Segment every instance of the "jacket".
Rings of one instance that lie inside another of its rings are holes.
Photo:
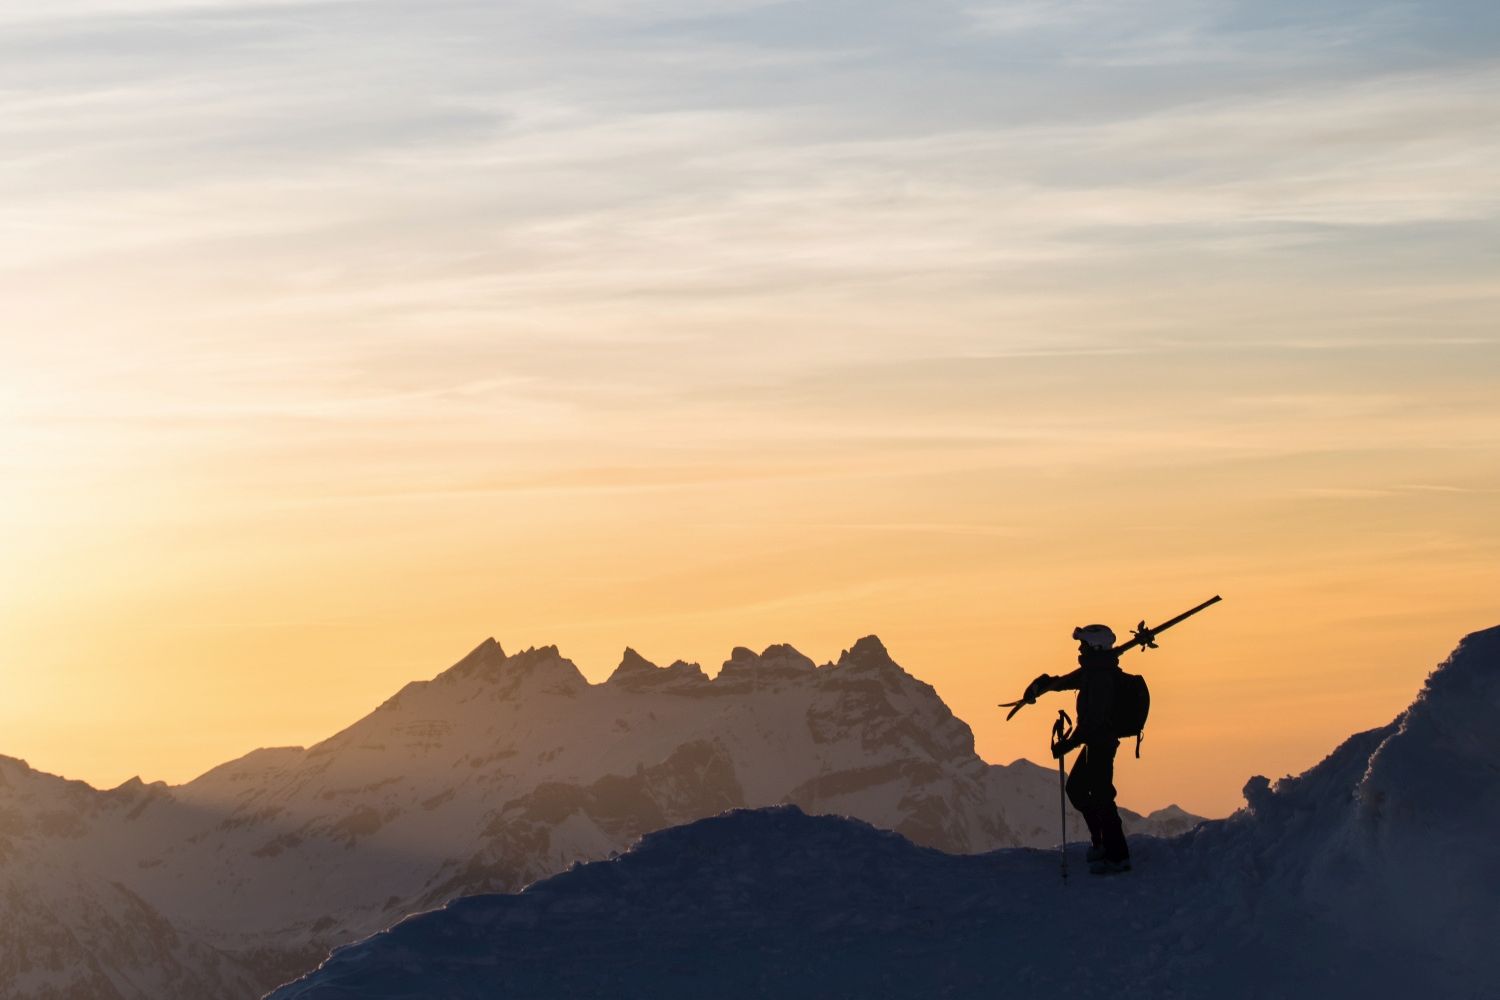
[[[1083,647],[1078,656],[1079,668],[1062,676],[1040,675],[1027,689],[1026,698],[1031,701],[1038,695],[1049,691],[1074,690],[1078,692],[1075,708],[1075,730],[1070,742],[1075,745],[1092,743],[1119,742],[1112,732],[1111,715],[1118,680],[1122,675],[1119,665],[1119,655],[1112,651]]]

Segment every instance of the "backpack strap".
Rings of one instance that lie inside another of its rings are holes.
[[[1141,755],[1140,753],[1140,749],[1144,734],[1144,730],[1142,728],[1136,735],[1135,757],[1139,759]]]

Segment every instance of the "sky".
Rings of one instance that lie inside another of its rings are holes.
[[[625,649],[717,667],[734,647],[789,642],[822,663],[871,632],[971,725],[986,760],[1043,760],[1056,698],[1005,723],[1000,709],[1037,674],[1070,668],[1075,624],[1157,622],[1218,593],[1224,602],[1127,661],[1154,690],[1144,756],[1119,768],[1122,802],[1227,814],[1250,775],[1300,772],[1349,734],[1390,721],[1463,634],[1500,623],[1500,13],[1495,4],[1188,0],[933,2],[208,0],[10,0],[0,18],[0,753],[106,788],[134,775],[177,783],[258,746],[316,743],[492,635],[508,650],[553,643],[598,682]]]

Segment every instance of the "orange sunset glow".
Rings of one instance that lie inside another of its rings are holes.
[[[871,633],[969,725],[985,760],[1051,763],[1046,739],[1060,696],[1005,720],[1003,708],[1037,673],[1072,669],[1077,624],[1152,625],[1219,593],[1225,600],[1124,661],[1151,681],[1152,711],[1140,760],[1120,754],[1120,803],[1228,815],[1249,777],[1303,771],[1350,733],[1389,723],[1463,634],[1500,623],[1500,280],[1496,267],[1498,67],[1445,33],[1422,50],[1364,45],[1337,60],[1305,33],[1199,26],[1222,60],[1193,61],[1156,33],[1127,48],[1032,5],[981,5],[943,30],[876,19],[833,32],[781,25],[762,3],[519,5],[513,18],[469,4],[429,17],[412,7],[142,2],[104,13],[86,2],[3,15],[0,247],[1,754],[107,789],[135,775],[177,784],[255,748],[318,743],[492,636],[509,652],[553,643],[594,683],[606,679],[628,645],[654,661],[696,660],[712,675],[735,647],[789,643],[821,664]]]

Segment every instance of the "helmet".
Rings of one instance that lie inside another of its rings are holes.
[[[1116,637],[1112,630],[1103,624],[1092,624],[1085,626],[1077,627],[1073,632],[1073,638],[1095,648],[1102,649],[1109,649],[1114,646]]]

